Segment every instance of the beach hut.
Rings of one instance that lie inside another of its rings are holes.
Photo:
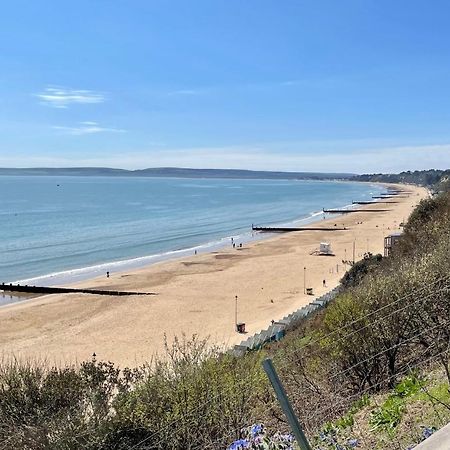
[[[402,233],[401,232],[397,232],[389,235],[384,238],[384,256],[386,257],[390,255],[392,251],[392,249],[400,239]]]

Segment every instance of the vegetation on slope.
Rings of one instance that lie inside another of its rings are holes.
[[[450,261],[448,257],[450,249],[450,195],[447,193],[433,199],[423,201],[408,221],[403,238],[391,257],[370,265],[370,270],[355,270],[356,274],[364,274],[355,284],[356,277],[345,277],[344,281],[349,287],[324,311],[294,336],[289,336],[273,350],[273,355],[279,362],[279,366],[287,366],[282,372],[282,377],[308,431],[313,435],[325,423],[334,421],[346,414],[364,395],[376,395],[391,389],[414,368],[420,370],[429,363],[438,364],[446,378],[445,385],[449,386],[448,348],[450,341]],[[393,448],[387,444],[378,448]],[[393,425],[394,432],[398,424]]]
[[[133,448],[184,449],[201,447],[218,440],[231,432],[235,434],[251,420],[249,404],[253,404],[253,397],[265,387],[266,381],[260,370],[260,355],[237,359],[207,346],[205,341],[180,339],[167,349],[166,360],[154,360],[151,364],[132,370],[127,369],[120,371],[111,363],[92,361],[82,363],[80,367],[48,368],[43,364],[15,362],[3,364],[0,373],[0,441],[3,449],[129,449]]]
[[[448,191],[450,187],[450,170],[440,170],[430,169],[432,170],[411,171],[407,171],[396,174],[384,174],[380,173],[376,174],[364,174],[353,177],[354,180],[359,181],[384,182],[389,183],[398,183],[415,184],[432,188],[438,192]]]
[[[420,441],[426,428],[428,433],[448,420],[449,405],[450,281],[450,194],[446,193],[420,204],[406,225],[404,235],[389,258],[367,259],[342,281],[346,287],[334,302],[281,341],[262,350],[237,358],[194,338],[181,340],[168,347],[166,356],[137,369],[118,370],[113,364],[93,360],[76,367],[50,368],[43,364],[19,362],[3,363],[0,368],[0,441],[3,449],[188,449],[225,448],[240,436],[241,430],[254,423],[265,423],[269,434],[288,431],[287,426],[260,365],[265,356],[271,356],[310,440],[317,441],[318,448],[346,448],[393,448]]]

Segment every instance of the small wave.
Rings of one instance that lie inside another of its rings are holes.
[[[184,256],[190,256],[196,251],[199,253],[206,253],[213,249],[222,247],[231,240],[231,236],[191,247],[178,249],[160,253],[116,261],[112,261],[89,266],[75,269],[55,272],[40,276],[13,281],[10,283],[29,284],[38,285],[44,283],[52,285],[58,284],[62,282],[70,282],[79,281],[99,276],[103,274],[107,271],[114,271],[112,270],[122,271],[133,268],[143,267],[149,264],[168,260]]]
[[[236,243],[246,243],[258,240],[262,240],[272,235],[270,234],[262,234],[245,231],[241,228],[232,229],[223,227],[218,233],[229,234],[226,236],[214,238],[214,240],[190,247],[174,249],[158,253],[131,258],[94,264],[84,267],[67,270],[63,270],[16,281],[14,283],[27,284],[55,285],[75,282],[104,275],[106,271],[115,272],[122,272],[131,269],[135,269],[159,262],[186,256],[192,256],[195,252],[200,253],[206,253],[229,245],[232,237]],[[288,220],[284,223],[277,222],[271,226],[290,226],[315,222],[323,215],[323,211],[317,210],[301,215],[300,217]],[[352,209],[356,206],[352,204],[348,204],[340,208]],[[200,233],[194,236],[200,236]]]

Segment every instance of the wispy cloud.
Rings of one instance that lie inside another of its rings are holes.
[[[337,77],[317,78],[296,78],[281,80],[251,81],[233,84],[221,85],[212,85],[190,88],[177,89],[164,93],[168,96],[193,96],[213,94],[222,94],[234,91],[239,91],[239,92],[252,90],[261,91],[271,91],[279,89],[312,88],[330,88],[334,87],[338,84],[342,84],[348,82],[346,79]]]
[[[105,101],[105,96],[101,93],[89,90],[71,89],[59,87],[48,87],[41,92],[33,95],[39,98],[44,105],[56,108],[66,108],[72,104],[90,104],[101,103]]]
[[[179,89],[177,90],[169,91],[167,95],[172,96],[192,96],[199,95],[204,93],[206,89]]]
[[[52,128],[60,131],[65,134],[76,135],[83,135],[99,133],[108,132],[118,133],[122,133],[126,131],[126,130],[114,128],[104,127],[100,126],[97,122],[87,121],[81,123],[77,126],[73,127],[63,126],[53,126]]]

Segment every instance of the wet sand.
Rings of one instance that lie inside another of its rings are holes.
[[[317,297],[336,286],[348,266],[342,260],[352,261],[355,242],[355,259],[361,259],[365,252],[383,253],[383,237],[398,230],[400,223],[406,220],[416,204],[428,195],[425,189],[412,186],[403,186],[410,194],[392,199],[392,204],[383,203],[357,207],[369,209],[389,209],[389,211],[373,213],[358,212],[337,216],[315,223],[316,227],[345,226],[348,230],[327,232],[323,231],[305,231],[281,234],[269,239],[246,245],[241,249],[226,248],[216,252],[188,257],[122,273],[111,273],[110,278],[100,278],[79,283],[78,287],[127,291],[158,292],[157,296],[138,296],[114,297],[85,294],[62,294],[50,295],[0,308],[0,351],[5,359],[11,357],[42,359],[58,364],[86,360],[95,352],[99,359],[111,360],[121,365],[133,366],[150,359],[155,352],[161,352],[164,347],[164,334],[170,341],[175,336],[197,334],[202,337],[208,337],[212,342],[232,346],[248,337],[235,332],[235,296],[238,295],[238,320],[246,323],[247,331],[252,334],[268,326],[272,319],[276,320],[312,301],[313,297],[304,294],[304,276]],[[329,242],[336,256],[319,256],[312,253],[319,248],[320,242]]]

